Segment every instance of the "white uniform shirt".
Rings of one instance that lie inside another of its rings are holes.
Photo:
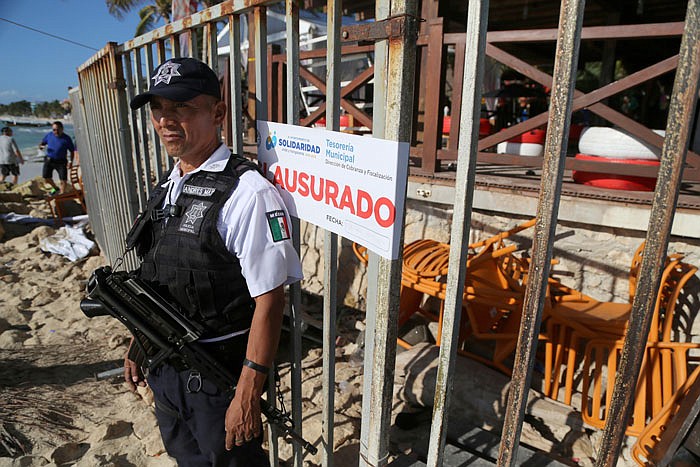
[[[291,241],[291,225],[286,207],[275,187],[265,179],[253,171],[247,171],[240,178],[238,186],[223,206],[217,222],[217,228],[229,251],[239,259],[243,275],[246,280],[250,295],[256,297],[272,290],[279,286],[293,283],[303,279],[301,264]],[[177,162],[164,186],[169,189],[164,204],[174,204],[191,175],[201,170],[212,172],[222,172],[229,161],[230,151],[223,143],[202,165],[184,176],[180,176],[179,162]],[[285,219],[281,221],[274,215],[283,210]],[[280,222],[286,224],[287,232],[279,231]],[[273,235],[279,238],[274,240]]]

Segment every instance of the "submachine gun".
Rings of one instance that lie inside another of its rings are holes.
[[[221,390],[232,397],[236,388],[234,375],[207,352],[197,341],[204,331],[198,323],[193,322],[171,305],[144,281],[124,271],[114,272],[107,266],[95,270],[87,284],[87,298],[81,301],[80,308],[87,317],[111,315],[127,327],[134,337],[134,341],[146,357],[143,366],[148,369],[153,369],[171,357],[178,357],[188,368],[198,371],[201,375],[210,380]],[[284,436],[288,436],[298,442],[308,452],[316,454],[317,448],[296,433],[290,416],[269,403],[264,399],[260,399],[261,411],[270,423],[278,427]]]

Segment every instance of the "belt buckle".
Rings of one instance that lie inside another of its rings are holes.
[[[191,394],[194,393],[198,393],[202,388],[202,383],[201,374],[197,371],[191,371],[188,377],[186,385],[186,392]]]

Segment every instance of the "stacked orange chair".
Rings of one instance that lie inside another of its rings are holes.
[[[534,225],[535,218],[527,222],[479,242],[468,245],[471,253],[468,257],[463,301],[465,306],[460,324],[459,343],[460,353],[469,355],[509,374],[510,370],[504,362],[514,349],[517,342],[525,286],[527,263],[514,256],[516,245],[505,246],[505,239]],[[449,259],[449,244],[425,239],[412,242],[404,247],[403,254],[402,282],[398,324],[403,326],[416,312],[439,323],[436,343],[440,346],[442,321]],[[469,353],[465,348],[465,341],[469,336],[494,342],[493,356],[486,358]],[[433,313],[423,306],[429,296],[439,300],[439,310]],[[361,261],[366,262],[366,250],[354,244],[355,253]],[[411,345],[399,338],[399,345],[409,349]]]
[[[574,373],[579,362],[581,346],[586,345],[583,355],[582,416],[585,422],[597,428],[603,428],[611,400],[615,377],[631,310],[631,304],[602,302],[560,285],[554,285],[553,290],[553,302],[547,327],[548,339],[545,344],[545,394],[557,400],[562,377],[565,389],[564,402],[570,405],[574,386]],[[688,280],[697,272],[697,268],[681,261],[681,255],[670,255],[667,260],[662,275],[641,372],[636,389],[634,410],[626,434],[638,436],[648,423],[673,396],[688,378],[689,350],[700,348],[699,344],[673,342],[672,327],[675,306],[681,291]],[[631,271],[633,275],[642,251],[638,250]]]
[[[672,397],[642,431],[632,449],[632,456],[639,465],[656,465],[665,452],[658,452],[657,447],[676,417],[684,417],[692,405],[700,395],[700,366],[697,366],[682,386],[676,391]],[[668,435],[676,435],[672,431]]]
[[[602,338],[618,339],[624,336],[636,289],[636,285],[644,244],[643,242],[635,252],[630,269],[629,303],[602,302],[553,280],[549,282],[552,301],[551,319],[547,323],[547,340],[545,346],[545,366],[544,393],[554,399],[558,399],[559,389],[563,378],[565,388],[564,403],[570,404],[573,392],[573,381],[580,345],[585,339]],[[666,269],[661,280],[663,293],[657,298],[657,309],[660,305],[661,301],[668,298],[666,282],[673,267]],[[666,268],[673,262],[679,263],[682,255],[674,254],[667,257]]]

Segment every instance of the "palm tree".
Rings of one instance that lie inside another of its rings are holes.
[[[138,36],[150,30],[155,28],[159,19],[162,19],[166,24],[170,22],[172,8],[172,4],[171,0],[156,0],[154,5],[148,5],[142,8],[139,12],[140,21],[139,22],[136,29],[135,36]]]
[[[166,24],[171,22],[172,8],[172,0],[156,0],[144,6],[139,11],[140,20],[135,32],[136,37],[156,27],[159,20],[163,20]],[[147,0],[105,0],[109,13],[119,19],[123,18],[125,14],[139,6],[149,3]],[[203,8],[207,8],[216,4],[221,3],[222,0],[201,0],[198,2]]]

